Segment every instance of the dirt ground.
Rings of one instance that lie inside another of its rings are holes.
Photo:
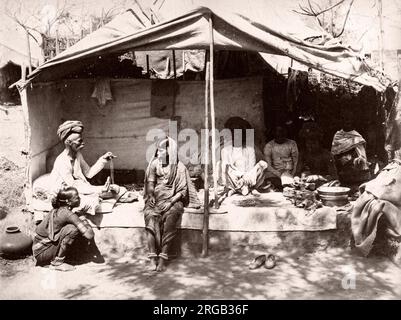
[[[75,271],[64,273],[34,266],[33,257],[17,260],[0,259],[0,299],[193,299],[197,300],[214,299],[383,299],[401,299],[401,269],[385,257],[362,258],[357,256],[348,249],[331,248],[327,250],[310,253],[303,253],[279,251],[274,252],[279,258],[276,268],[269,270],[263,268],[252,271],[248,269],[248,264],[255,256],[264,252],[249,249],[230,252],[211,252],[208,258],[177,258],[171,262],[166,272],[162,274],[144,271],[147,263],[146,255],[130,252],[102,252],[106,261],[100,264],[90,263],[77,266]],[[23,202],[21,193],[24,159],[20,152],[24,142],[23,133],[22,114],[19,108],[13,108],[8,116],[0,113],[0,156],[3,164],[0,169],[2,194],[0,198],[0,237],[7,225],[16,224],[26,232],[33,229],[31,213],[23,211]]]
[[[90,263],[78,266],[76,270],[66,273],[33,266],[33,259],[26,259],[24,263],[16,261],[1,261],[0,299],[170,299],[193,299],[197,300],[216,299],[250,300],[255,299],[401,299],[401,269],[385,258],[373,257],[368,259],[354,256],[349,251],[342,249],[331,249],[325,252],[299,255],[295,254],[289,255],[284,252],[274,252],[280,257],[276,267],[270,270],[262,268],[252,271],[248,269],[247,264],[257,252],[213,253],[207,258],[179,258],[172,261],[164,274],[144,271],[147,261],[145,257],[106,257],[106,262],[101,264]]]
[[[8,114],[0,110],[0,156],[4,156],[18,166],[23,168],[25,161],[25,157],[21,153],[21,149],[24,148],[24,128],[23,115],[22,111],[21,106],[3,106],[8,109]]]

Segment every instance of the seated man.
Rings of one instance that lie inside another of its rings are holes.
[[[300,136],[304,142],[302,152],[300,152],[298,168],[297,169],[297,176],[306,176],[306,182],[318,183],[317,187],[325,182],[338,179],[334,159],[330,151],[322,148],[320,143],[322,136],[315,126],[310,126],[304,125],[304,129],[300,131]]]
[[[95,164],[91,167],[87,164],[82,155],[81,151],[84,146],[84,142],[82,137],[83,127],[81,121],[67,121],[59,126],[57,133],[60,140],[64,143],[65,149],[55,160],[50,176],[50,192],[56,194],[63,186],[74,187],[77,189],[81,197],[81,209],[86,209],[88,213],[95,214],[96,207],[99,203],[99,195],[105,189],[101,186],[93,186],[86,179],[91,178],[101,171],[104,167],[106,163],[114,157],[112,153],[108,152],[101,156]],[[113,185],[109,188],[117,193],[120,191],[118,186]]]
[[[343,125],[343,129],[336,132],[333,138],[331,152],[333,154],[340,182],[345,185],[352,187],[353,186],[358,186],[362,183],[368,181],[370,178],[370,173],[365,148],[366,142],[362,136],[357,131],[353,130],[352,121],[350,116],[344,119]]]
[[[269,168],[266,176],[275,186],[280,188],[284,185],[292,183],[297,167],[299,154],[297,145],[295,141],[286,138],[287,132],[284,126],[276,126],[274,133],[274,139],[267,143],[264,148],[264,156]]]
[[[242,134],[242,141],[236,141],[236,139],[223,147],[221,153],[222,177],[222,184],[229,189],[228,196],[232,195],[233,193],[238,192],[247,196],[252,189],[256,190],[264,183],[264,171],[268,168],[266,161],[260,161],[256,164],[255,150],[253,146],[248,146],[246,143],[245,129]]]

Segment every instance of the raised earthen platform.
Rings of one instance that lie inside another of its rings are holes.
[[[320,231],[287,231],[265,232],[217,231],[209,231],[209,250],[213,252],[226,251],[232,251],[252,249],[259,249],[265,251],[285,250],[289,252],[295,252],[304,253],[322,250],[332,247],[348,248],[351,242],[351,237],[349,213],[342,213],[337,215],[337,229]],[[144,228],[102,228],[100,229],[95,229],[96,242],[101,252],[136,254],[144,254],[147,252],[146,235]],[[196,257],[200,255],[202,251],[202,232],[199,230],[193,230],[181,229],[175,242],[174,249],[171,254],[176,256],[191,257]]]

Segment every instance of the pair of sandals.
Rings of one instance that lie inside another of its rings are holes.
[[[259,268],[263,266],[267,269],[273,269],[276,265],[276,257],[272,254],[262,254],[264,255],[260,255],[253,259],[249,265],[249,269],[252,270]]]

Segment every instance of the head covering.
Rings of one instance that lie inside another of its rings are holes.
[[[238,129],[246,130],[247,129],[252,129],[252,125],[246,120],[240,117],[231,117],[225,122],[224,127],[231,130]]]
[[[57,131],[57,134],[60,140],[64,142],[70,134],[74,133],[81,134],[83,131],[84,127],[81,121],[69,120],[60,125]]]
[[[366,145],[366,141],[364,139],[358,132],[354,130],[348,132],[346,131],[340,130],[335,133],[332,143],[331,153],[334,155],[339,155],[339,154],[347,152],[354,148],[358,146],[364,146]]]
[[[177,164],[178,160],[178,147],[176,141],[169,137],[166,137],[162,139],[157,143],[157,148],[155,152],[155,159],[157,156],[159,147],[164,144],[168,142],[167,152],[168,156],[168,161],[170,165],[175,164]]]
[[[169,161],[170,171],[167,183],[168,186],[171,186],[176,176],[178,163],[177,150],[177,145],[176,141],[171,138],[167,136],[158,141],[157,146],[157,148],[153,157],[149,163],[145,172],[144,187],[144,195],[145,201],[146,201],[148,193],[147,187],[148,179],[150,173],[151,167],[152,162],[157,159],[158,152],[158,148],[164,143],[168,141],[169,143],[167,150],[168,155],[169,157]],[[173,162],[172,159],[176,159]]]

